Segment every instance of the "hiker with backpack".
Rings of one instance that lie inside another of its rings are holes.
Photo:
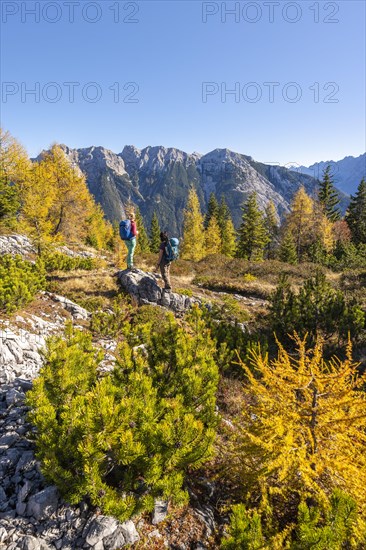
[[[164,290],[171,291],[170,271],[171,261],[178,259],[178,249],[179,241],[175,238],[169,239],[168,235],[166,231],[160,233],[161,244],[160,247],[158,260],[157,264],[157,268],[160,268],[161,275],[165,285]]]
[[[134,252],[136,247],[137,241],[137,237],[138,233],[136,224],[135,215],[133,211],[131,211],[128,219],[120,222],[119,229],[121,239],[125,242],[128,251],[127,258],[127,269],[133,269],[133,262]]]

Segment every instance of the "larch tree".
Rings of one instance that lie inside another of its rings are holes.
[[[313,349],[307,349],[306,338],[302,340],[295,335],[296,355],[288,354],[280,344],[277,358],[270,361],[267,354],[254,352],[248,365],[241,363],[247,381],[243,389],[245,396],[245,407],[232,435],[232,447],[228,454],[232,471],[250,500],[261,498],[260,508],[263,510],[274,505],[285,510],[294,499],[312,498],[325,508],[329,505],[329,498],[334,490],[339,489],[351,496],[359,505],[361,515],[366,513],[366,494],[364,486],[366,475],[366,395],[363,390],[366,380],[366,373],[361,374],[351,356],[351,344],[347,346],[345,360],[334,358],[326,361],[323,357],[322,343],[319,339]]]
[[[236,247],[236,239],[237,235],[232,219],[231,215],[230,210],[223,196],[219,205],[218,215],[218,219],[220,227],[221,235],[221,253],[226,256],[231,257],[235,257]]]
[[[295,194],[292,201],[289,214],[287,215],[285,224],[287,230],[291,231],[295,244],[298,261],[302,261],[307,248],[313,241],[314,202],[302,186]]]
[[[366,244],[366,181],[363,177],[359,185],[355,196],[351,196],[351,199],[346,216],[346,220],[350,229],[352,237],[352,241],[357,245],[362,244]]]
[[[324,170],[322,179],[319,185],[318,199],[321,204],[328,219],[332,222],[338,221],[341,217],[339,209],[340,198],[334,186],[334,180],[333,176],[331,172],[331,167],[329,164]]]
[[[247,200],[244,204],[242,208],[243,213],[242,218],[242,222],[239,231],[239,237],[237,251],[237,257],[253,261],[258,261],[263,260],[264,250],[270,239],[265,223],[264,215],[259,208],[257,201],[256,192],[250,194]]]
[[[150,249],[152,253],[158,253],[161,241],[160,238],[160,232],[161,232],[158,218],[156,212],[154,212],[152,217],[150,229]]]
[[[222,245],[221,242],[221,238],[220,227],[216,215],[211,217],[205,232],[205,255],[217,254],[221,252]]]
[[[182,259],[189,259],[195,261],[201,260],[205,255],[205,237],[203,221],[199,200],[196,192],[193,187],[189,192],[187,206],[184,212],[183,233]]]
[[[20,230],[24,231],[32,237],[37,247],[38,253],[41,254],[46,246],[59,240],[60,235],[55,237],[54,230],[54,225],[50,213],[54,205],[56,198],[56,187],[50,184],[49,173],[43,163],[39,164],[35,163],[30,170],[30,174],[22,189],[22,207],[19,218],[19,226]]]
[[[31,167],[31,163],[25,150],[19,142],[8,132],[0,128],[0,222],[9,226],[13,227],[16,221],[16,216],[21,205],[21,193],[25,183],[27,181]]]

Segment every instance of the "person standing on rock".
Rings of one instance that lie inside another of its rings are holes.
[[[138,230],[137,232],[137,227],[135,218],[135,214],[132,210],[129,215],[129,219],[131,223],[130,230],[131,237],[125,241],[128,252],[127,257],[127,269],[133,269],[133,262],[135,247],[136,249]]]
[[[161,232],[160,235],[161,243],[159,251],[159,255],[157,264],[157,268],[160,268],[161,275],[164,282],[164,290],[169,291],[172,289],[170,279],[170,269],[171,261],[167,260],[166,248],[169,242],[169,238],[167,232]]]

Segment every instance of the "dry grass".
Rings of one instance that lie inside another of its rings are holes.
[[[48,287],[50,291],[64,296],[82,305],[88,309],[94,309],[98,307],[108,307],[109,303],[119,294],[119,289],[116,278],[111,271],[107,270],[87,271],[78,270],[71,272],[59,272],[53,273],[50,279]]]

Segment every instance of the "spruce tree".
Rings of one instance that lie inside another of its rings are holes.
[[[192,188],[189,193],[187,206],[184,212],[183,233],[182,255],[182,259],[189,259],[194,261],[198,261],[204,257],[205,253],[205,237],[203,221],[203,217],[201,211],[198,197],[196,191]]]
[[[291,264],[296,264],[298,259],[297,254],[296,245],[291,231],[285,229],[280,245],[279,250],[278,256],[281,261]]]
[[[209,255],[216,254],[220,253],[222,248],[220,227],[217,219],[216,214],[210,218],[207,228],[205,232],[205,255]]]
[[[218,220],[220,228],[221,234],[221,253],[226,256],[231,257],[235,257],[236,247],[236,233],[229,208],[223,196],[222,196],[219,207],[218,214]]]
[[[135,216],[138,234],[137,236],[136,253],[146,253],[150,252],[150,244],[146,229],[145,227],[143,218],[139,209],[136,205],[134,209],[135,211]]]
[[[207,212],[204,221],[204,228],[207,229],[210,221],[212,217],[214,217],[218,218],[219,214],[219,207],[218,202],[214,193],[211,193],[209,199]]]
[[[265,212],[265,222],[268,233],[270,240],[267,245],[266,250],[266,256],[269,259],[273,259],[277,248],[279,243],[279,226],[278,215],[273,201],[271,201],[266,205]]]
[[[250,194],[247,200],[242,207],[243,212],[242,221],[239,231],[239,238],[237,252],[238,257],[253,261],[258,261],[263,260],[264,250],[269,241],[269,237],[265,222],[264,215],[260,210],[257,203],[256,192]]]
[[[355,196],[351,196],[351,199],[346,216],[346,220],[351,231],[352,241],[357,245],[362,244],[366,244],[366,181],[363,177],[359,185]]]
[[[318,198],[328,219],[332,222],[339,220],[341,216],[338,208],[340,201],[339,196],[333,184],[335,182],[331,173],[331,166],[329,165],[323,170],[323,178],[319,185]]]
[[[152,218],[150,230],[150,251],[153,253],[158,253],[161,241],[160,238],[160,232],[161,232],[157,215],[155,211],[154,212]]]

